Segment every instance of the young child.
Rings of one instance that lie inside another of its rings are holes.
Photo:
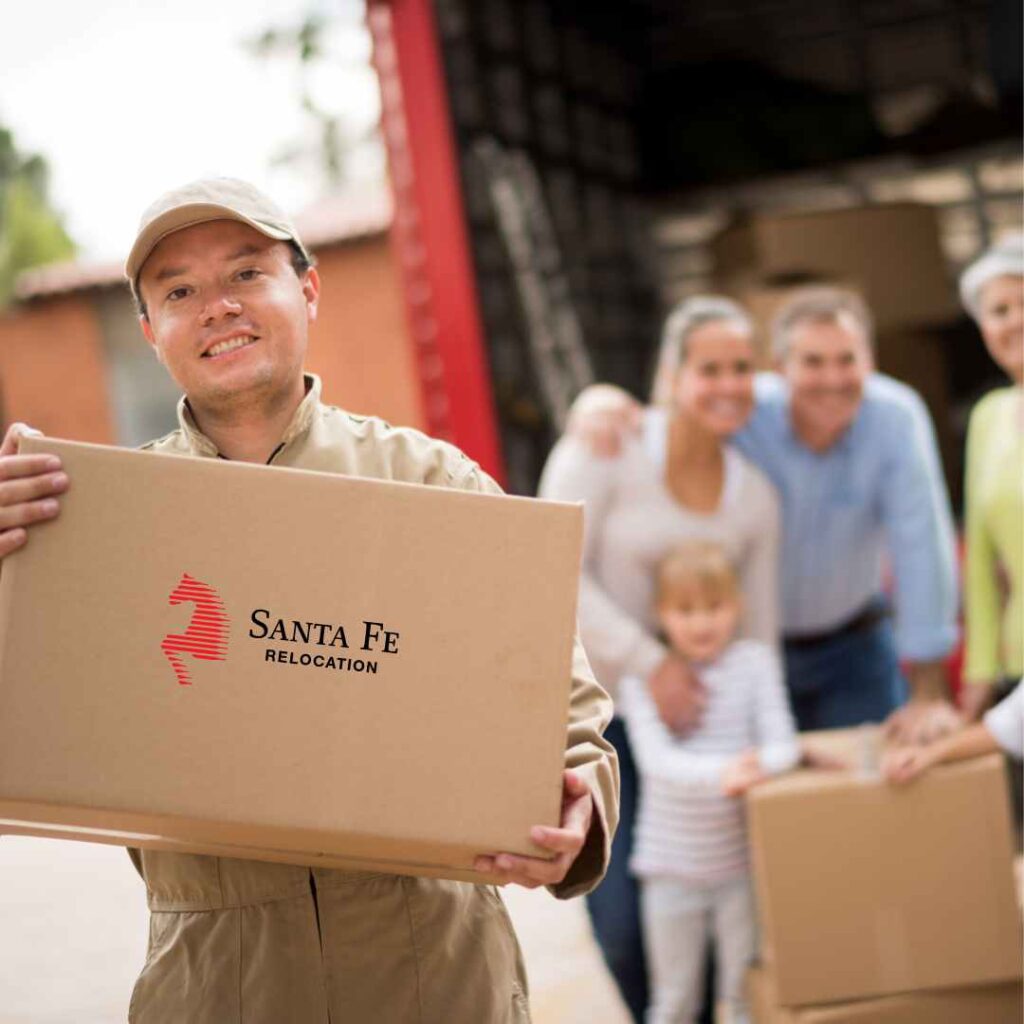
[[[700,1008],[705,952],[709,935],[715,940],[718,965],[718,998],[728,1004],[733,1024],[748,1022],[743,978],[756,950],[755,915],[750,885],[746,827],[742,794],[761,779],[793,767],[799,759],[799,747],[775,652],[762,642],[734,639],[742,603],[736,574],[720,546],[694,541],[674,551],[660,566],[656,596],[659,621],[669,644],[694,667],[706,690],[707,701],[700,727],[681,738],[665,727],[642,679],[623,679],[620,699],[641,779],[641,798],[630,868],[641,880],[642,919],[653,992],[646,1024],[686,1024],[696,1020]]]
[[[985,714],[982,721],[925,746],[897,748],[886,754],[883,763],[883,772],[889,780],[898,783],[908,782],[936,764],[979,756],[1001,750],[1019,760],[1024,759],[1024,679],[1008,695]]]

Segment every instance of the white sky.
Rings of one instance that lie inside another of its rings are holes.
[[[282,58],[263,60],[249,54],[241,44],[269,27],[290,27],[318,5],[316,0],[174,0],[173,4],[127,0],[32,0],[5,9],[0,37],[0,124],[13,131],[19,151],[43,154],[51,170],[51,198],[85,258],[120,259],[128,249],[141,211],[164,190],[203,175],[231,175],[252,181],[294,213],[324,191],[315,168],[273,168],[273,154],[310,136],[301,108],[297,66]],[[320,9],[342,13],[342,22],[329,39],[338,59],[325,63],[312,84],[316,102],[345,116],[357,131],[376,124],[380,109],[375,78],[368,68],[369,45],[359,0],[320,1]],[[353,172],[361,179],[381,174],[381,160],[375,149],[363,153]]]

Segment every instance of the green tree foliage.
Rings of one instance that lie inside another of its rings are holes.
[[[0,307],[7,304],[12,296],[15,279],[21,271],[47,263],[72,257],[75,252],[74,244],[64,229],[59,216],[50,205],[48,198],[48,171],[44,158],[36,154],[20,154],[10,131],[0,128]]]

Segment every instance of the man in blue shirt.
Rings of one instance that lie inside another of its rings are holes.
[[[923,403],[911,388],[874,372],[871,316],[855,294],[832,288],[812,288],[797,294],[780,312],[773,329],[773,343],[782,375],[762,374],[757,378],[755,412],[733,442],[776,484],[782,504],[783,538],[780,571],[780,595],[787,682],[800,729],[831,728],[885,720],[903,739],[924,741],[955,727],[956,716],[948,702],[944,660],[956,642],[956,585],[952,520],[931,423]],[[612,450],[638,407],[622,392],[604,388],[584,395],[575,408],[569,430],[589,437],[595,449]],[[678,720],[680,708],[700,702],[697,686],[675,696],[675,707],[663,713]],[[886,562],[892,571],[895,625],[890,616],[883,575]],[[910,700],[899,665],[905,664]]]
[[[783,517],[780,582],[787,677],[795,714],[802,729],[835,727],[885,719],[904,704],[906,695],[898,660],[905,661],[912,701],[890,724],[921,739],[952,726],[943,661],[955,644],[957,599],[952,519],[931,422],[921,399],[911,388],[874,372],[870,315],[860,298],[835,288],[813,288],[797,294],[780,312],[773,327],[773,347],[783,376],[763,375],[757,380],[755,412],[734,443],[770,476],[780,495]],[[894,624],[882,593],[885,562],[889,562],[896,615]]]

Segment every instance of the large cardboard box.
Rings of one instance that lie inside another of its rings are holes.
[[[1013,982],[929,991],[806,1007],[790,1008],[779,1005],[773,973],[762,965],[751,969],[748,974],[748,992],[754,1024],[1020,1024],[1024,1011],[1021,982]]]
[[[849,733],[845,741],[863,739],[849,760],[859,768],[848,772],[798,772],[755,788],[748,801],[755,886],[763,931],[763,959],[772,968],[781,1005],[807,1005],[912,991],[1016,980],[1021,977],[1022,950],[1014,886],[1012,845],[1004,766],[998,755],[937,768],[907,787],[893,787],[868,770],[878,748],[870,731]],[[824,738],[833,746],[845,738]]]
[[[880,329],[911,327],[944,322],[959,313],[947,263],[941,246],[937,212],[933,207],[914,203],[892,203],[845,209],[801,213],[761,214],[736,222],[711,242],[717,287],[728,290],[763,283],[778,285],[789,279],[844,280],[862,289]]]
[[[59,453],[72,480],[58,520],[34,528],[28,546],[6,560],[0,578],[0,830],[280,861],[478,879],[471,866],[476,853],[501,850],[538,855],[529,827],[559,822],[582,517],[580,507],[278,468],[175,457],[34,438],[23,449]]]

